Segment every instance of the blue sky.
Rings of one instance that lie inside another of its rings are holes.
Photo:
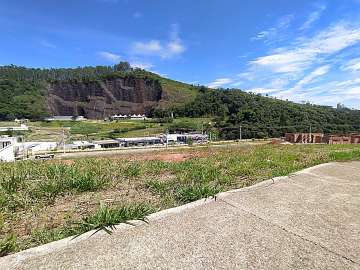
[[[12,64],[36,67],[72,67],[88,65],[111,65],[119,61],[129,61],[132,65],[148,69],[170,78],[191,83],[208,85],[212,87],[225,87],[236,88],[300,102],[309,101],[314,103],[335,106],[339,101],[350,107],[360,109],[360,0],[327,0],[322,1],[254,0],[248,1],[228,0],[54,0],[0,0],[0,65]]]

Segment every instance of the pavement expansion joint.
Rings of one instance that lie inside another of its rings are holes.
[[[348,257],[330,249],[324,245],[320,243],[307,238],[297,233],[292,231],[287,228],[280,225],[272,222],[250,211],[244,209],[235,204],[232,203],[228,201],[223,198],[217,198],[217,201],[221,201],[234,208],[252,216],[261,221],[270,225],[271,226],[276,227],[280,229],[286,233],[294,236],[312,244],[316,246],[318,246],[330,253],[331,253],[336,256],[340,257],[358,266],[360,266],[360,262],[358,262]]]

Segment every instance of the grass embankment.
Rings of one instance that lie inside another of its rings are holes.
[[[68,143],[75,140],[97,140],[113,138],[135,137],[150,136],[158,135],[164,133],[168,130],[173,132],[178,130],[191,131],[196,131],[200,132],[212,120],[209,118],[177,118],[172,120],[172,122],[157,122],[157,119],[149,119],[144,121],[140,120],[126,120],[107,122],[99,120],[73,121],[34,122],[28,123],[30,130],[29,132],[23,132],[27,141],[61,141],[63,130],[65,131],[66,139]],[[0,122],[0,126],[6,126],[10,125],[10,122]],[[12,126],[16,126],[14,122]]]
[[[322,145],[274,145],[252,146],[242,146],[220,149],[208,148],[185,150],[192,158],[178,162],[166,162],[158,160],[92,159],[84,159],[64,161],[54,161],[6,163],[0,165],[0,256],[94,229],[110,228],[115,224],[135,219],[144,220],[147,215],[153,212],[215,195],[219,192],[251,185],[257,182],[274,177],[286,175],[304,168],[331,161],[360,160],[360,147],[353,145],[340,145],[336,146]],[[171,151],[176,154],[180,151]]]

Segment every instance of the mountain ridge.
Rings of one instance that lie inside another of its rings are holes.
[[[0,67],[0,119],[7,120],[18,118],[42,119],[47,115],[82,115],[91,119],[102,119],[113,114],[145,113],[149,116],[157,118],[184,117],[205,117],[215,119],[210,123],[205,123],[213,128],[220,130],[223,137],[229,139],[239,138],[239,127],[243,126],[243,138],[258,138],[283,136],[287,132],[309,132],[340,133],[360,132],[360,111],[343,108],[336,109],[331,107],[311,104],[299,104],[294,102],[281,100],[235,89],[213,89],[203,86],[195,86],[165,78],[151,72],[139,69],[132,69],[128,63],[121,63],[112,67],[89,67],[70,69],[31,69],[13,66]]]

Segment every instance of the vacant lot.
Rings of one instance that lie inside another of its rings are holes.
[[[360,160],[360,147],[352,145],[329,146],[325,145],[262,145],[256,146],[244,145],[218,149],[209,147],[177,151],[173,150],[154,154],[123,156],[106,159],[96,158],[58,161],[24,162],[0,164],[0,254],[2,255],[63,238],[72,235],[76,235],[92,229],[103,229],[114,224],[133,219],[143,219],[152,212],[190,202],[201,198],[213,196],[221,191],[248,186],[260,181],[277,176],[287,175],[295,171],[321,163],[340,160]]]

